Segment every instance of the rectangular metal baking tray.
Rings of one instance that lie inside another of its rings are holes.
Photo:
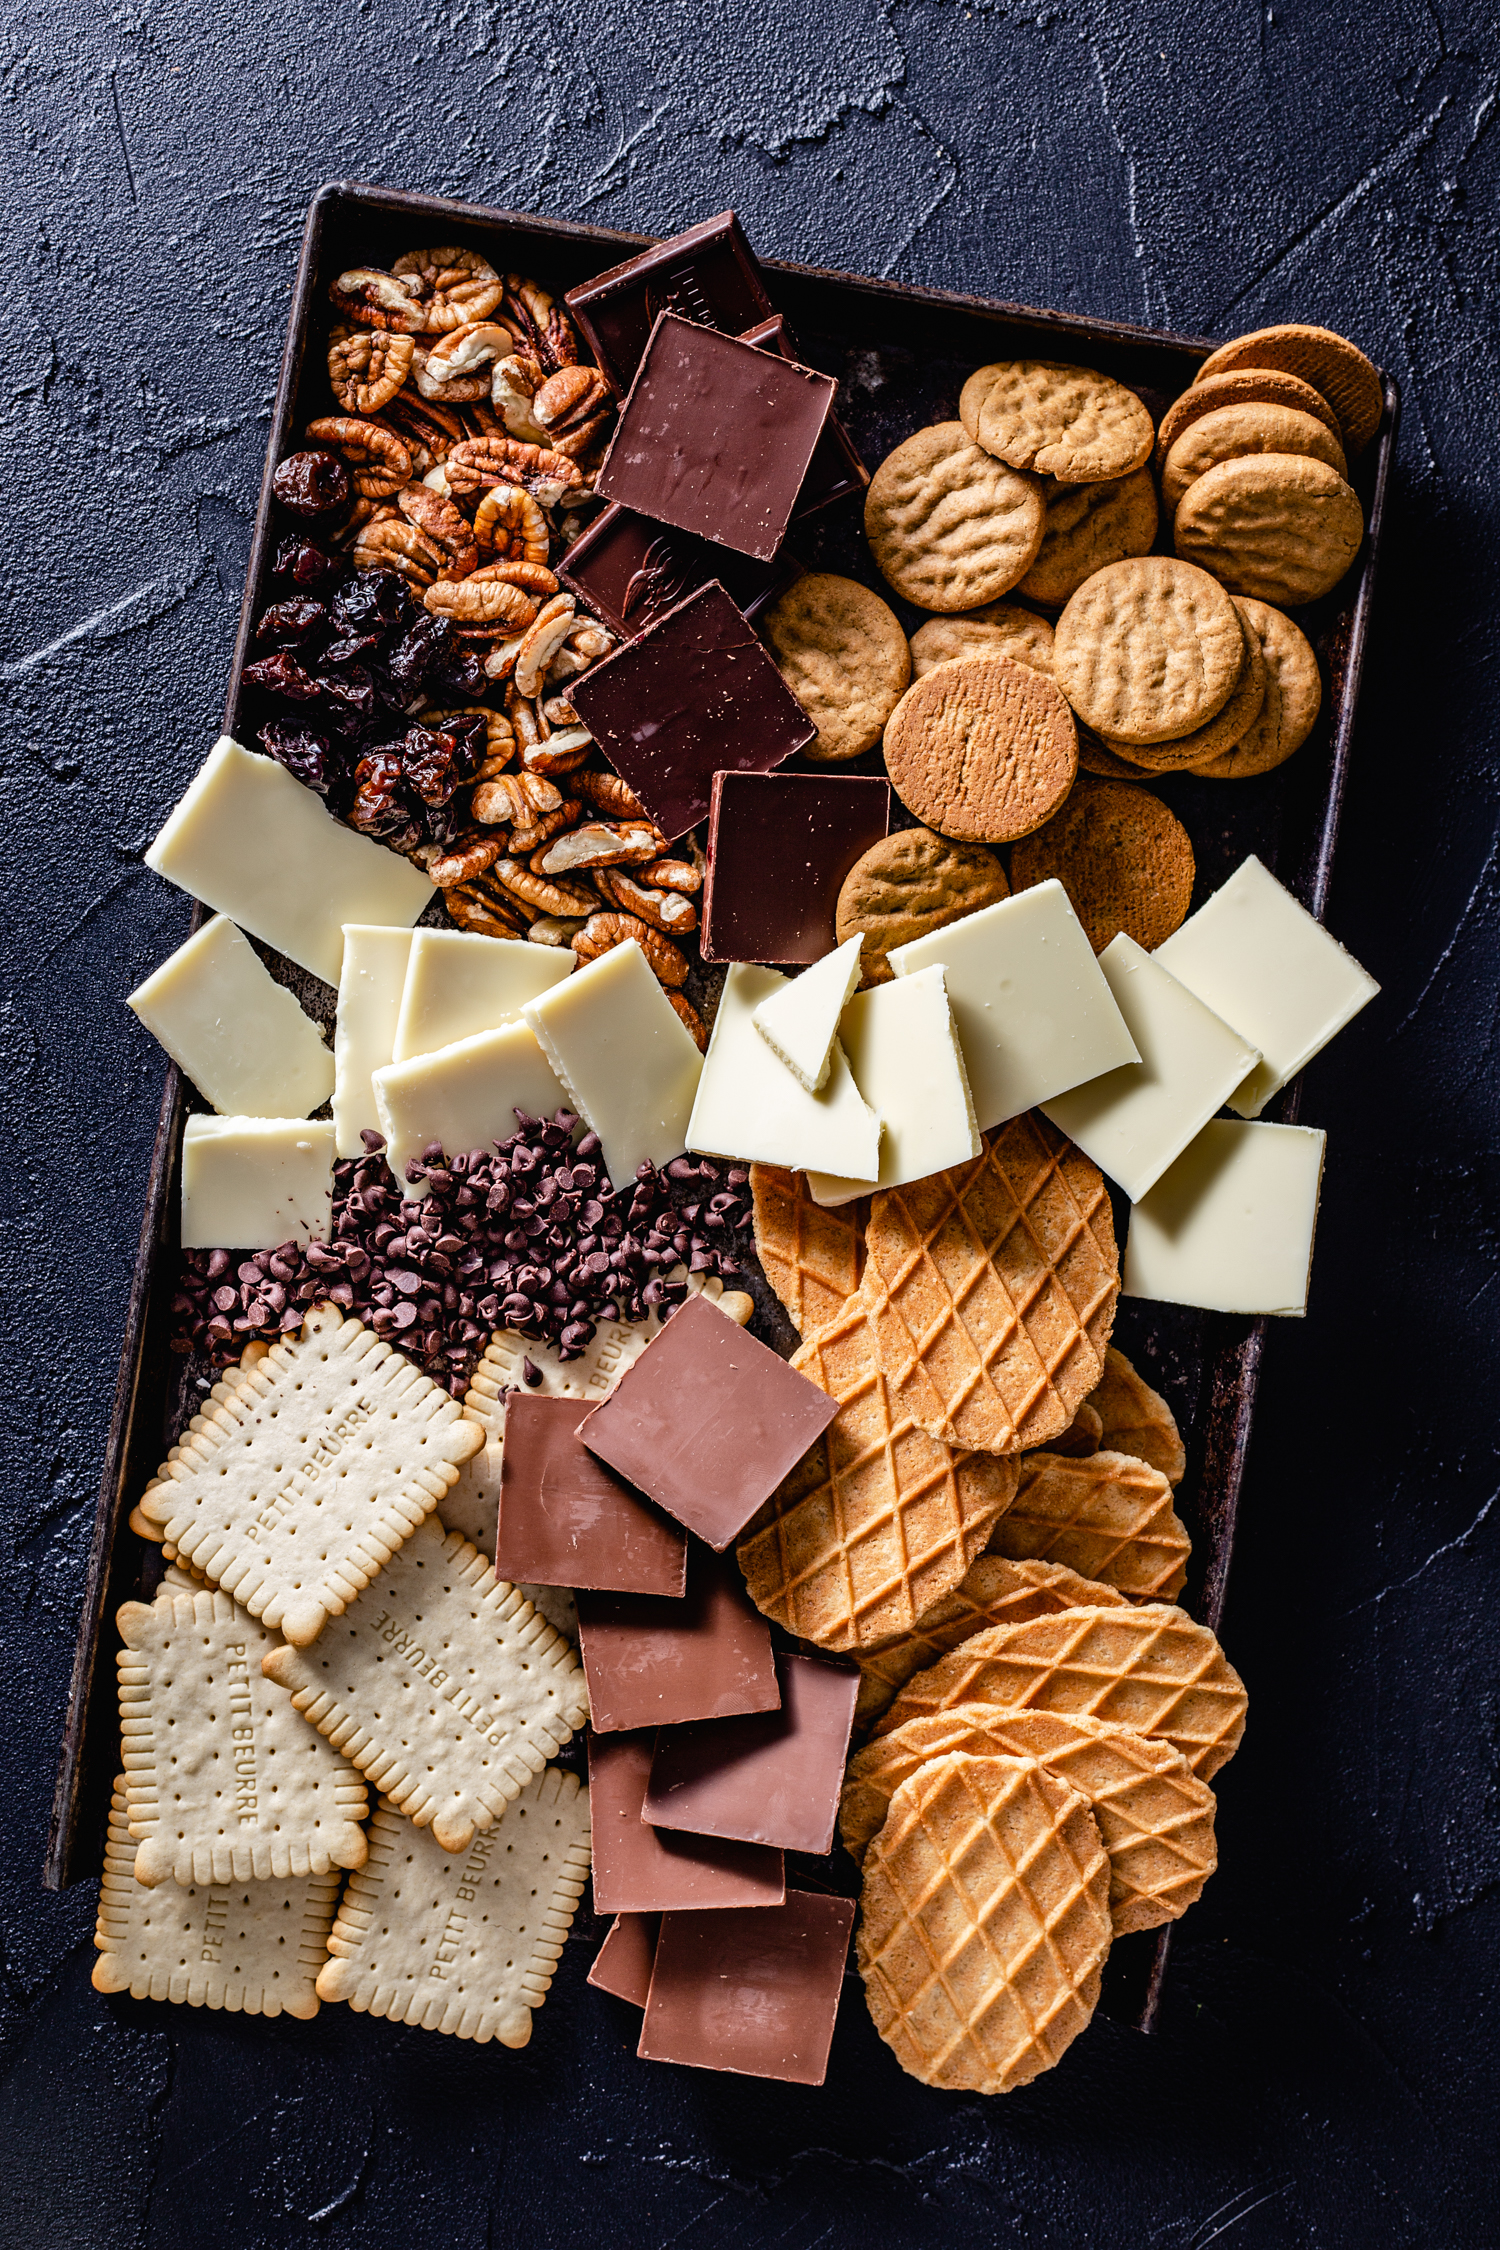
[[[1139,387],[1156,413],[1190,381],[1212,341],[767,260],[768,284],[807,361],[841,378],[840,412],[869,466],[918,426],[954,416],[963,376],[989,358],[1031,356],[1081,361]],[[167,1347],[176,1250],[176,1177],[187,1089],[169,1068],[148,1180],[63,1735],[43,1882],[55,1889],[98,1871],[118,1747],[110,1622],[117,1604],[139,1592],[148,1553],[125,1519],[187,1414],[182,1363]],[[326,282],[348,264],[383,264],[427,239],[479,247],[499,269],[528,271],[556,294],[629,256],[653,239],[352,183],[330,183],[310,205],[293,292],[223,722],[231,735],[253,721],[241,682],[253,621],[266,600],[272,540],[270,476],[311,413],[326,410],[319,346],[327,328]],[[1356,567],[1329,599],[1302,616],[1325,670],[1325,705],[1312,739],[1278,772],[1246,784],[1169,780],[1160,789],[1191,832],[1199,865],[1195,905],[1254,849],[1320,919],[1327,897],[1352,740],[1398,414],[1397,389],[1387,378],[1382,428],[1352,473],[1366,510],[1367,538]],[[1195,1542],[1186,1605],[1215,1628],[1223,1613],[1266,1323],[1123,1302],[1116,1337],[1172,1401],[1186,1432],[1190,1462],[1179,1503]],[[1159,2003],[1170,1929],[1117,1943],[1105,1989],[1108,2012],[1149,2030]],[[863,546],[857,505],[850,500],[797,528],[791,543],[803,563],[860,577],[890,599]],[[286,965],[286,979],[326,1012],[329,994]],[[1268,1114],[1295,1118],[1297,1085]],[[852,770],[878,767],[878,752]]]

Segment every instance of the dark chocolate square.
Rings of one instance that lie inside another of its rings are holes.
[[[667,312],[657,322],[595,482],[599,493],[649,516],[766,561],[776,556],[830,413],[837,387],[832,377]]]
[[[642,2058],[813,2085],[824,2082],[855,1913],[853,1900],[793,1891],[781,1907],[663,1915],[638,2052]]]
[[[584,1417],[578,1432],[589,1448],[717,1551],[725,1549],[826,1428],[839,1410],[834,1400],[701,1297],[688,1299],[626,1372],[611,1397]]]
[[[800,567],[783,551],[773,563],[764,563],[613,504],[592,523],[556,568],[560,582],[589,606],[612,631],[628,639],[636,637],[691,594],[717,579],[746,618],[752,618],[792,582]]]
[[[831,1850],[859,1680],[855,1667],[812,1657],[782,1654],[776,1660],[782,1700],[778,1711],[663,1730],[659,1735],[643,1815],[653,1825],[818,1854]]]
[[[694,1540],[689,1545],[687,1591],[684,1600],[579,1592],[580,1647],[594,1731],[606,1732],[777,1708],[780,1696],[768,1624],[749,1600],[738,1565]]]
[[[658,1914],[617,1914],[586,1978],[587,1983],[643,2009],[648,1997],[660,1920]]]
[[[506,1398],[496,1563],[497,1575],[508,1580],[680,1597],[685,1591],[686,1538],[680,1527],[591,1453],[575,1434],[583,1411],[580,1400],[512,1391]]]
[[[792,519],[794,524],[839,500],[865,491],[870,481],[868,471],[837,413],[830,412],[827,427],[816,449],[793,510]],[[801,359],[785,317],[778,314],[742,332],[740,340],[776,352],[793,362]]]
[[[819,774],[750,774],[725,771],[714,775],[700,946],[705,960],[806,964],[820,959],[837,944],[836,909],[841,886],[858,859],[889,832],[890,783],[879,777]]]
[[[778,1904],[785,1896],[783,1855],[777,1848],[659,1830],[644,1821],[642,1812],[658,1730],[650,1729],[589,1735],[588,1762],[594,1904],[597,1913],[656,1912],[668,1909],[699,1909]]]
[[[610,763],[632,789],[671,841],[707,817],[716,769],[766,773],[814,739],[818,730],[721,584],[712,582],[676,606],[633,640],[570,683],[570,698]]]
[[[668,309],[686,319],[735,334],[774,312],[760,269],[735,214],[728,210],[652,247],[568,292],[565,300],[599,364],[621,395],[628,391],[657,317]]]

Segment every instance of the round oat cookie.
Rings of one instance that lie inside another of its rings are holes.
[[[1326,463],[1294,455],[1258,454],[1220,462],[1197,479],[1184,496],[1174,518],[1174,544],[1179,556],[1207,570],[1230,591],[1286,607],[1312,602],[1327,594],[1343,578],[1359,551],[1364,529],[1360,500],[1344,478]]]
[[[1379,371],[1351,341],[1326,328],[1301,324],[1283,324],[1248,333],[1220,347],[1203,363],[1195,382],[1200,383],[1221,373],[1250,367],[1279,370],[1301,378],[1319,392],[1337,415],[1346,448],[1351,457],[1362,451],[1376,433],[1383,415],[1383,389]]]
[[[1342,430],[1332,408],[1316,389],[1296,376],[1274,369],[1242,368],[1200,379],[1169,406],[1157,430],[1154,464],[1159,473],[1173,444],[1195,421],[1223,406],[1260,403],[1281,405],[1309,414],[1342,443]]]
[[[1060,608],[1087,578],[1109,563],[1150,553],[1159,525],[1156,493],[1149,468],[1142,468],[1122,479],[1092,484],[1059,486],[1047,494],[1045,526],[1041,550],[1017,591],[1046,606]]]
[[[1029,833],[1047,819],[1065,797],[1077,772],[1076,733],[1072,714],[1058,685],[1028,666],[1002,656],[960,659],[940,666],[909,688],[886,725],[884,743],[888,777],[904,805],[931,828],[965,841],[1001,843]]]
[[[1016,845],[1012,858],[1013,885],[1017,893],[1053,877],[1061,881],[1097,954],[1122,930],[1149,952],[1165,941],[1187,916],[1196,864],[1187,832],[1165,804],[1150,791],[1124,783],[1081,776],[1063,807],[1041,829]]]
[[[1094,574],[1070,599],[1055,627],[1054,672],[1076,715],[1111,744],[1147,744],[1182,736],[1205,724],[1226,703],[1245,665],[1245,642],[1239,619],[1227,593],[1209,573],[1179,559],[1151,556],[1115,563]]]
[[[1003,654],[1051,677],[1053,629],[1049,622],[1021,606],[998,601],[963,615],[929,618],[911,638],[912,678],[920,679],[940,663],[968,656]]]
[[[1300,628],[1277,608],[1243,596],[1235,603],[1249,632],[1253,634],[1262,653],[1266,676],[1266,690],[1261,712],[1247,731],[1224,754],[1190,769],[1201,777],[1229,780],[1254,777],[1277,768],[1304,743],[1316,720],[1323,696],[1316,654]]]
[[[865,531],[877,566],[899,594],[919,606],[946,614],[971,610],[1004,594],[1024,576],[1040,547],[1045,519],[1041,491],[1035,480],[1016,473],[971,441],[960,422],[948,422],[920,430],[889,453],[873,475],[865,500]]]
[[[1239,681],[1225,705],[1206,725],[1183,737],[1149,746],[1126,746],[1131,757],[1152,774],[1193,768],[1233,747],[1258,718],[1266,693],[1266,672],[1258,638],[1246,618],[1239,598],[1234,598],[1244,637],[1245,658]]]
[[[856,863],[844,880],[836,906],[836,935],[840,943],[862,933],[861,961],[866,985],[891,980],[888,951],[1010,896],[1010,886],[998,859],[981,847],[952,841],[924,827],[893,832],[869,849]]]
[[[818,736],[803,754],[816,762],[835,763],[858,757],[878,744],[884,724],[910,680],[911,658],[905,634],[895,614],[880,597],[855,580],[826,573],[810,573],[799,577],[762,620],[761,632],[784,679],[818,727]]]
[[[960,421],[979,446],[1018,469],[1029,469],[1069,483],[1095,482],[1127,476],[1149,460],[1155,435],[1150,415],[1140,398],[1122,385],[1092,369],[1034,360],[994,363],[976,370],[965,383],[960,398]]]
[[[1192,482],[1221,460],[1265,453],[1299,455],[1324,461],[1342,476],[1346,474],[1347,463],[1340,441],[1316,418],[1297,409],[1259,402],[1218,408],[1191,425],[1173,445],[1162,470],[1162,506],[1171,518]]]

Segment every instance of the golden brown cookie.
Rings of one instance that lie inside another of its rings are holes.
[[[1208,572],[1172,558],[1152,556],[1116,563],[1098,572],[1073,595],[1059,619],[1054,638],[1054,673],[1076,715],[1109,742],[1148,744],[1180,737],[1207,723],[1228,700],[1245,666],[1245,636],[1229,595]]]
[[[1208,357],[1200,368],[1196,384],[1224,372],[1246,368],[1277,369],[1302,378],[1324,397],[1337,415],[1349,455],[1358,455],[1374,436],[1382,418],[1384,403],[1380,373],[1362,351],[1347,339],[1325,328],[1300,324],[1282,324],[1246,334],[1222,346]]]
[[[1149,469],[1143,467],[1125,478],[1092,484],[1061,485],[1047,494],[1045,527],[1041,549],[1018,590],[1027,598],[1059,609],[1086,579],[1106,564],[1149,553],[1157,534],[1158,514],[1155,488]]]
[[[1228,589],[1283,607],[1313,602],[1332,590],[1354,562],[1365,528],[1359,498],[1344,478],[1325,463],[1298,456],[1266,454],[1222,461],[1196,480],[1185,495],[1174,518],[1174,544],[1180,556],[1209,571]]]
[[[800,1335],[805,1338],[837,1316],[858,1288],[865,1262],[863,1230],[868,1211],[867,1198],[827,1209],[814,1203],[807,1188],[806,1174],[756,1162],[750,1169],[755,1248],[764,1273]]]
[[[1341,443],[1318,418],[1294,408],[1258,402],[1217,408],[1191,425],[1171,448],[1162,470],[1162,505],[1170,519],[1190,485],[1218,461],[1259,453],[1302,455],[1324,461],[1343,476],[1348,468]],[[1046,538],[1039,563],[1046,557]]]
[[[836,906],[836,934],[841,944],[857,933],[865,937],[861,957],[865,985],[891,980],[887,951],[1010,896],[1010,887],[1000,862],[984,848],[948,840],[925,827],[893,832],[865,853],[846,877]]]
[[[920,819],[941,833],[969,841],[999,843],[1025,835],[1045,821],[1066,795],[1077,772],[1076,732],[1071,710],[1058,685],[1030,667],[1003,656],[960,659],[940,666],[906,691],[886,724],[884,746],[889,779],[904,804]]]
[[[1005,655],[1051,677],[1052,624],[1019,605],[997,602],[963,615],[930,618],[914,633],[910,645],[913,679],[921,679],[938,664],[962,657],[995,654]]]
[[[1101,1422],[1100,1448],[1136,1457],[1159,1469],[1175,1487],[1183,1478],[1187,1459],[1175,1417],[1166,1400],[1146,1382],[1126,1356],[1113,1345],[1106,1352],[1104,1377],[1087,1402]]]
[[[1067,483],[1095,482],[1127,476],[1150,458],[1154,434],[1150,414],[1136,395],[1112,379],[1088,368],[1034,360],[999,362],[978,369],[967,379],[960,397],[960,421],[977,444],[1017,469],[1029,469]]]
[[[1108,747],[1099,736],[1081,722],[1077,722],[1079,766],[1081,770],[1098,777],[1126,781],[1140,782],[1149,778],[1147,769]]]
[[[1233,747],[1252,726],[1263,707],[1266,688],[1266,671],[1259,641],[1243,614],[1240,597],[1232,597],[1239,614],[1245,642],[1245,664],[1228,702],[1204,726],[1183,737],[1153,745],[1129,745],[1129,756],[1151,774],[1191,769]],[[1109,744],[1110,749],[1122,750],[1125,745]]]
[[[794,582],[763,618],[760,630],[784,679],[818,727],[817,738],[803,753],[815,762],[838,763],[860,756],[878,743],[886,720],[910,681],[911,659],[905,633],[886,602],[857,581],[826,573],[805,573]]]
[[[1239,596],[1237,606],[1260,647],[1266,674],[1265,697],[1258,717],[1227,751],[1190,769],[1202,777],[1228,780],[1248,778],[1273,770],[1293,754],[1310,734],[1321,704],[1322,686],[1316,655],[1306,637],[1291,619],[1266,603]]]
[[[1148,790],[1114,781],[1080,777],[1065,804],[1041,830],[1017,844],[1012,857],[1012,880],[1018,892],[1054,877],[1062,882],[1096,953],[1123,930],[1149,952],[1165,941],[1187,915],[1194,877],[1194,856],[1187,832],[1166,805]]]
[[[946,614],[968,610],[999,598],[1024,577],[1040,547],[1045,517],[1040,487],[1034,479],[1020,475],[970,440],[961,423],[952,422],[924,428],[892,451],[876,470],[865,498],[865,530],[876,564],[898,593],[919,606]]]
[[[1153,464],[1160,473],[1172,445],[1197,419],[1226,405],[1253,403],[1277,404],[1311,414],[1330,434],[1342,442],[1342,432],[1336,415],[1318,391],[1298,377],[1276,369],[1242,368],[1201,379],[1169,405],[1158,428]]]
[[[1164,1474],[1141,1460],[1110,1450],[1083,1459],[1069,1459],[1043,1451],[1023,1458],[1019,1494],[991,1537],[992,1552],[1010,1559],[1050,1561],[1107,1584],[1133,1599],[1175,1601],[1185,1580],[1192,1542],[1173,1505],[1172,1487]]]

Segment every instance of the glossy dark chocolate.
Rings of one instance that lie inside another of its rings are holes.
[[[792,513],[793,524],[839,500],[866,491],[870,475],[836,411],[831,411],[825,432],[816,449]],[[777,314],[741,332],[740,340],[762,349],[773,350],[789,360],[800,361],[800,355],[784,316]]]
[[[657,1729],[590,1735],[588,1755],[594,1906],[599,1914],[778,1904],[785,1896],[783,1855],[778,1849],[750,1843],[659,1830],[642,1819],[642,1808],[650,1775]]]
[[[694,1541],[689,1544],[687,1592],[683,1600],[579,1592],[580,1649],[595,1732],[610,1732],[777,1708],[780,1695],[768,1625],[750,1601],[736,1562]]]
[[[496,1572],[505,1580],[681,1597],[685,1589],[687,1539],[681,1528],[588,1450],[575,1435],[583,1410],[580,1400],[512,1391],[506,1398]]]
[[[567,293],[565,300],[604,372],[622,396],[629,389],[657,317],[667,309],[687,319],[734,334],[774,313],[758,264],[735,214],[728,210],[644,251]]]
[[[783,550],[773,563],[764,563],[613,504],[593,522],[556,568],[561,583],[589,606],[612,631],[628,639],[636,637],[691,594],[717,579],[746,618],[753,618],[797,576],[800,568]]]
[[[781,1907],[665,1914],[662,1918],[638,2051],[642,2058],[811,2085],[824,2083],[855,1913],[853,1900],[793,1891]]]
[[[659,1733],[643,1815],[653,1825],[821,1855],[831,1848],[859,1681],[855,1667],[806,1656],[780,1654],[776,1660],[782,1700],[778,1711],[665,1730]]]
[[[643,2009],[647,2001],[658,1935],[660,1916],[653,1914],[617,1914],[585,1980],[591,1985]]]
[[[836,906],[842,884],[857,860],[888,833],[892,791],[883,778],[827,774],[746,774],[722,771],[713,782],[701,935],[702,956],[709,960],[803,965],[819,959],[836,945]]]

